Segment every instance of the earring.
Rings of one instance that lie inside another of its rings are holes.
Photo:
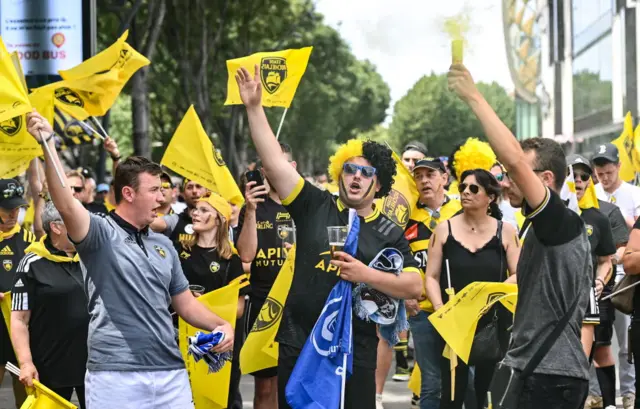
[[[491,215],[491,206],[489,205],[487,209],[487,215]]]

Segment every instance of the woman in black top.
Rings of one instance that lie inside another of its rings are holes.
[[[500,221],[501,215],[497,202],[500,196],[500,188],[496,179],[488,171],[478,169],[466,171],[462,174],[459,189],[463,212],[444,223],[438,225],[431,240],[426,271],[426,293],[436,311],[449,299],[444,290],[450,286],[457,292],[473,282],[515,282],[515,274],[519,253],[519,244],[515,230],[510,224]],[[451,401],[451,376],[449,359],[441,358],[441,409],[450,408],[462,408],[468,381],[468,367],[460,359],[456,368],[455,391],[455,399]],[[477,362],[475,366],[475,388],[478,407],[483,407],[496,362]],[[490,323],[494,313],[493,309],[479,320],[477,331]],[[502,323],[512,317],[501,307],[496,305],[495,310],[500,315]],[[503,338],[503,342],[508,342],[507,326],[501,325]],[[447,274],[447,259],[450,274]]]
[[[89,316],[80,263],[73,244],[69,241],[65,226],[59,213],[52,202],[47,202],[42,213],[42,226],[47,235],[27,248],[26,254],[19,264],[14,280],[12,294],[11,337],[20,366],[21,372],[20,379],[26,386],[32,386],[33,379],[37,379],[43,384],[69,401],[75,388],[81,409],[85,408],[84,378],[86,370]]]
[[[214,192],[203,196],[196,204],[192,212],[193,232],[193,241],[181,243],[182,247],[180,254],[182,267],[190,286],[199,286],[203,288],[202,293],[193,290],[196,297],[223,287],[244,274],[241,260],[233,248],[229,236],[229,221],[232,215],[232,209],[228,202]],[[242,344],[243,326],[241,321],[244,313],[245,299],[247,286],[240,290],[237,311],[236,334],[229,391],[228,407],[233,409],[235,400],[241,402],[239,391],[240,372],[239,365],[239,354]]]

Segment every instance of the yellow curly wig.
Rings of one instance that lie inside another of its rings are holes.
[[[483,169],[489,171],[493,165],[498,161],[489,144],[474,137],[467,138],[467,140],[454,155],[453,161],[456,173],[456,179],[460,180],[461,175],[467,170],[478,169]]]
[[[363,141],[354,139],[352,139],[338,148],[338,149],[334,155],[330,157],[328,171],[330,177],[335,182],[339,181],[343,166],[346,161],[351,158],[361,156],[363,155]]]

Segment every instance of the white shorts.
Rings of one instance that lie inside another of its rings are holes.
[[[128,408],[135,409],[194,409],[194,405],[188,375],[186,369],[165,371],[141,371],[137,372],[121,371],[87,371],[85,378],[86,409],[124,409]]]

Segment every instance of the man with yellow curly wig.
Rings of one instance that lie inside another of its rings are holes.
[[[289,408],[285,395],[285,388],[304,345],[321,313],[328,295],[339,279],[365,284],[395,299],[419,298],[422,292],[419,272],[401,228],[383,215],[374,205],[374,199],[384,196],[390,191],[395,174],[395,165],[391,150],[375,142],[350,141],[339,149],[331,159],[329,170],[331,178],[339,184],[339,194],[337,198],[305,181],[280,153],[280,146],[271,129],[261,104],[261,86],[259,69],[256,65],[253,78],[243,67],[236,74],[241,98],[246,107],[252,138],[266,174],[296,223],[297,241],[295,272],[276,339],[279,343],[278,380],[279,409]],[[360,319],[353,313],[353,372],[346,382],[345,408],[372,409],[376,408],[375,391],[375,375],[377,343],[376,324]],[[357,253],[357,259],[343,252],[334,252],[335,259],[331,260],[327,226],[347,226],[349,209],[355,209],[360,219]],[[384,273],[367,266],[384,248],[396,248],[404,257],[403,271],[399,275]]]

